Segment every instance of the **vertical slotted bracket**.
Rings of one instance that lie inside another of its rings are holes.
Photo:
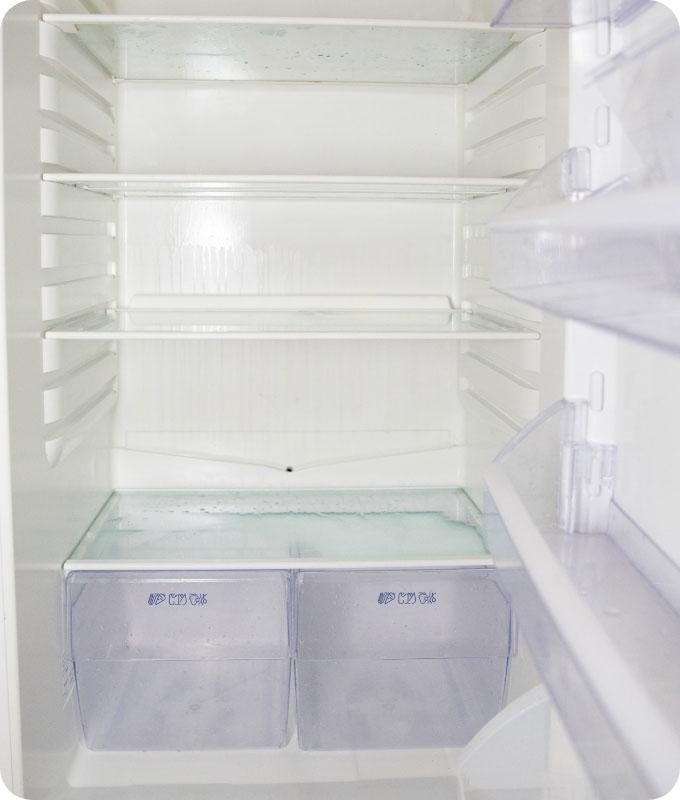
[[[565,426],[561,448],[561,477],[559,499],[559,527],[569,533],[606,533],[608,525],[609,510],[614,488],[616,449],[615,445],[592,443],[587,440],[588,403],[580,402],[574,404]]]

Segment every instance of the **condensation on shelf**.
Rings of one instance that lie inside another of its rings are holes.
[[[241,80],[416,83],[425,84],[467,84],[513,45],[531,32],[524,30],[496,30],[486,23],[406,20],[268,17],[72,14],[43,14],[44,22],[59,29],[93,53],[115,78],[131,80]]]
[[[415,566],[491,566],[491,562],[474,522],[477,512],[461,490],[382,490],[224,491],[196,492],[121,492],[113,494],[66,563],[65,571],[113,569],[274,568],[373,568]]]

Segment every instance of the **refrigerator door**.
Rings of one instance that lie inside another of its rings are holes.
[[[508,24],[531,16],[536,24],[571,26],[571,147],[536,173],[491,225],[492,283],[504,294],[567,319],[565,395],[588,397],[587,401],[559,401],[522,430],[486,471],[486,535],[523,636],[599,797],[638,800],[668,792],[677,779],[680,762],[680,692],[674,675],[680,654],[680,563],[674,548],[674,481],[668,476],[677,475],[677,415],[668,399],[680,383],[680,368],[674,355],[680,350],[679,227],[680,176],[678,95],[668,78],[680,70],[680,32],[672,13],[659,3],[534,3],[506,2],[496,22]]]

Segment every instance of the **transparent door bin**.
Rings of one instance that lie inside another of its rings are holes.
[[[494,569],[464,569],[345,572],[301,572],[296,580],[297,632],[296,676],[299,744],[302,749],[329,750],[463,746],[501,707],[512,640],[510,609],[495,581]]]
[[[175,572],[171,573],[127,572],[71,572],[66,579],[67,644],[73,665],[85,743],[92,750],[195,750],[280,747],[286,743],[290,679],[288,616],[289,576],[284,572]]]
[[[677,212],[680,188],[673,184],[648,184],[635,186],[624,180],[617,185],[590,192],[590,152],[585,148],[572,148],[551,162],[521,190],[510,205],[489,225],[492,256],[491,282],[499,291],[559,316],[575,319],[676,351],[680,349],[680,221]]]
[[[560,28],[592,23],[601,20],[607,20],[623,24],[643,8],[651,4],[650,0],[504,0],[492,24],[499,27],[512,26],[547,28]]]
[[[641,160],[648,180],[658,183],[680,182],[680,98],[675,79],[680,73],[680,33],[677,20],[670,9],[666,8],[654,32],[646,39],[620,51],[593,72],[590,79],[600,90],[621,122],[626,135],[630,140]]]
[[[680,659],[680,576],[676,567],[613,500],[615,448],[590,442],[587,437],[587,404],[562,401],[549,409],[510,443],[487,472],[488,504],[485,526],[487,542],[497,564],[499,580],[510,601],[535,662],[595,787],[603,800],[643,800],[666,793],[675,782],[680,764],[680,698],[676,670]]]

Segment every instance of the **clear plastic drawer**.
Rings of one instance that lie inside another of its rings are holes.
[[[289,577],[285,571],[197,573],[104,572],[70,573],[66,585],[68,647],[74,668],[85,742],[92,749],[132,750],[253,748],[282,746],[286,739],[290,678],[290,656],[288,622]]]
[[[462,569],[365,572],[299,573],[296,585],[297,619],[298,623],[296,673],[299,742],[302,749],[337,749],[463,746],[501,707],[512,638],[511,611],[496,583],[493,569]]]

